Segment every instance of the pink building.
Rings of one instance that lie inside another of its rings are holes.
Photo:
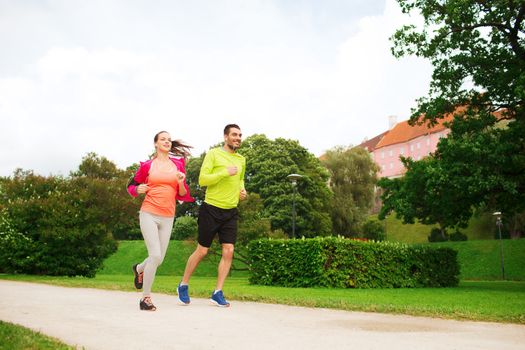
[[[450,130],[442,124],[452,120],[452,115],[441,120],[434,126],[429,128],[426,124],[420,125],[410,126],[407,121],[401,122],[396,124],[387,132],[377,136],[370,140],[364,142],[359,146],[367,149],[380,169],[377,177],[383,177],[394,178],[402,176],[406,170],[400,160],[400,156],[409,157],[415,160],[419,160],[424,157],[435,151],[440,138],[446,137]]]

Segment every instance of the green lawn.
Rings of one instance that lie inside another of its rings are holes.
[[[105,260],[103,268],[97,273],[106,275],[119,274],[127,274],[131,273],[131,266],[135,263],[142,262],[147,256],[147,251],[143,240],[137,241],[120,241],[118,251]],[[184,270],[187,259],[196,247],[196,243],[192,241],[176,241],[171,241],[164,261],[157,271],[157,275],[182,275]],[[217,267],[220,257],[209,253],[200,264],[195,272],[195,276],[216,276],[217,272]],[[248,276],[247,271],[234,271],[232,271],[232,276]],[[234,262],[234,266],[245,267],[238,261]]]
[[[501,280],[500,240],[491,240],[487,240],[456,242],[430,243],[433,246],[439,246],[450,247],[458,251],[458,258],[461,268],[460,278],[463,280]],[[511,240],[502,240],[503,248],[505,276],[507,280],[514,280],[525,281],[525,270],[524,266],[525,258],[525,239]]]
[[[403,224],[401,220],[396,218],[394,214],[387,216],[384,222],[387,233],[387,240],[392,241],[408,243],[424,243],[428,242],[428,236],[432,228],[437,226],[435,225],[425,225],[418,222],[414,224]],[[460,230],[465,234],[466,234],[469,240],[490,240],[494,239],[496,225],[494,217],[490,214],[474,215],[469,221],[467,228]],[[377,215],[371,215],[371,218],[377,219]]]
[[[21,349],[30,350],[28,349],[49,350],[58,350],[75,349],[75,347],[71,347],[63,343],[58,340],[41,334],[21,326],[5,322],[0,320],[0,349],[10,350]]]

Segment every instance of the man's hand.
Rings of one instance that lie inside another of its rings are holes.
[[[240,192],[240,200],[243,200],[247,198],[247,193],[245,189],[242,189]]]
[[[236,175],[238,171],[238,170],[237,166],[231,166],[227,167],[228,174],[231,176]]]

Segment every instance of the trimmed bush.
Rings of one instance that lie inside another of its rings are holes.
[[[442,233],[441,229],[437,228],[432,228],[428,237],[428,241],[431,242],[444,242],[449,240],[449,236],[446,232]]]
[[[363,224],[362,229],[363,237],[369,240],[380,241],[384,241],[385,239],[385,228],[384,223],[383,223],[378,220],[373,219],[369,219]]]
[[[459,281],[459,267],[456,250],[448,248],[436,248],[425,246],[410,246],[398,243],[382,242],[364,242],[338,237],[319,238],[294,240],[281,240],[261,239],[253,241],[249,244],[250,262],[251,269],[250,282],[254,284],[275,285],[290,287],[326,287],[349,288],[388,288],[411,287],[443,287],[456,286]]]
[[[467,235],[458,230],[457,229],[454,233],[450,234],[449,239],[451,241],[467,241],[468,239]]]
[[[193,217],[188,216],[177,217],[172,231],[172,239],[179,240],[185,240],[190,238],[194,238],[197,236],[198,226],[197,219]]]

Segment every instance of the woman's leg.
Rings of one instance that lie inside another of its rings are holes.
[[[142,233],[148,252],[148,256],[144,262],[137,267],[139,273],[141,268],[144,272],[143,281],[143,296],[149,296],[151,293],[151,289],[155,276],[157,268],[160,263],[162,254],[161,253],[161,248],[159,236],[159,222],[158,217],[146,212],[140,212],[140,226]]]

